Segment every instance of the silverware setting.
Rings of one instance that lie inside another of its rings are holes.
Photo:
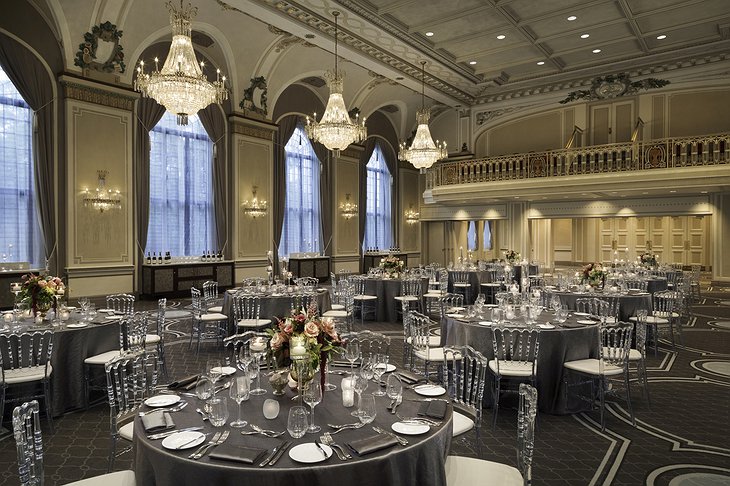
[[[201,415],[203,421],[209,420],[208,414],[204,412],[201,408],[196,408],[196,412]]]
[[[202,458],[206,454],[213,448],[225,442],[229,438],[230,431],[227,430],[221,433],[216,433],[213,438],[198,451],[188,457],[196,460]],[[216,435],[219,437],[216,439]]]
[[[189,427],[181,429],[174,430],[153,434],[147,436],[148,439],[153,440],[162,439],[174,434],[181,432],[192,431],[197,431],[203,429],[200,425],[196,427]]]
[[[371,427],[375,432],[393,437],[401,446],[406,446],[409,444],[408,440],[398,435],[376,426]]]
[[[358,429],[364,426],[366,424],[360,423],[354,423],[352,424],[345,424],[341,425],[331,424],[327,424],[330,428],[336,429],[330,434],[335,434],[340,432],[344,430]]]
[[[402,422],[416,424],[423,424],[435,427],[439,427],[442,425],[442,421],[439,421],[420,416],[410,417],[406,417],[399,414],[396,414],[400,421]]]
[[[352,459],[352,455],[343,447],[335,442],[333,438],[329,432],[325,432],[320,438],[321,442],[331,447],[337,454],[339,459],[343,461],[350,459]]]
[[[145,411],[141,411],[137,414],[141,417],[152,413],[161,412],[177,412],[183,410],[187,406],[187,402],[184,401],[182,402],[170,407],[166,407],[156,408],[151,410]]]
[[[222,434],[222,432],[216,432],[208,443],[202,445],[194,452],[188,456],[189,458],[193,459],[207,447],[217,442],[220,438]]]
[[[327,453],[319,441],[315,440],[314,442],[317,447],[322,453],[325,459],[329,458],[328,457]]]
[[[255,430],[251,431],[241,431],[241,435],[251,435],[260,434],[268,437],[275,438],[283,435],[286,431],[279,432],[275,432],[277,431],[263,429],[253,424],[250,424],[250,427]]]
[[[272,450],[271,454],[266,457],[259,465],[259,467],[265,467],[268,463],[269,467],[275,465],[286,449],[291,445],[292,441],[283,441],[280,445],[276,447]]]

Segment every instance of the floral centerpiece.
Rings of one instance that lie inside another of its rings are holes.
[[[23,302],[28,304],[32,311],[34,316],[39,313],[44,314],[49,310],[56,307],[56,298],[61,295],[65,294],[65,286],[59,277],[38,275],[30,273],[22,276],[22,280],[21,289],[17,296],[18,302]]]
[[[639,256],[639,260],[641,264],[646,267],[653,267],[657,266],[658,262],[658,256],[651,252],[645,252]]]
[[[317,369],[322,370],[321,376],[323,388],[326,377],[324,369],[331,353],[337,353],[342,344],[341,338],[336,331],[334,321],[329,318],[321,318],[317,315],[316,307],[312,306],[308,309],[303,308],[292,311],[291,315],[282,320],[277,319],[277,324],[266,332],[271,336],[270,346],[278,365],[290,366],[292,359],[308,357],[313,374]]]
[[[601,286],[605,283],[606,273],[605,269],[601,264],[597,263],[590,263],[582,268],[583,281],[592,287],[597,287]]]
[[[507,250],[504,254],[505,260],[509,263],[513,265],[519,262],[521,258],[520,253],[516,252],[513,250]]]
[[[400,260],[392,254],[381,259],[379,266],[386,274],[392,278],[397,278],[403,270],[404,266],[404,262]]]

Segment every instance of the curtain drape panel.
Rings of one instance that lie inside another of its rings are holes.
[[[377,140],[374,136],[365,140],[364,150],[361,154],[359,168],[359,192],[358,203],[359,211],[358,215],[359,221],[359,243],[362,255],[362,248],[364,243],[366,222],[367,194],[367,165],[375,149]]]
[[[54,136],[53,132],[54,104],[53,82],[41,61],[23,46],[8,36],[0,35],[0,65],[34,113],[34,127],[33,150],[37,205],[41,233],[43,237],[45,249],[44,253],[54,274],[59,275],[58,254],[54,256],[57,240],[55,211],[56,203],[55,199],[56,193],[53,183],[54,165]]]
[[[200,121],[214,144],[212,179],[213,193],[214,219],[216,227],[216,233],[217,247],[232,255],[232,249],[227,248],[228,244],[227,218],[228,218],[226,195],[225,191],[227,150],[226,135],[227,126],[226,119],[218,105],[212,104],[198,113]]]
[[[282,118],[278,125],[279,129],[275,137],[274,150],[274,161],[273,176],[274,180],[272,208],[274,228],[275,256],[277,262],[278,260],[278,248],[280,244],[282,234],[286,203],[286,152],[285,148],[286,144],[296,128],[299,119],[299,115],[289,115]],[[279,264],[274,264],[275,274],[279,274]]]
[[[333,186],[332,173],[332,165],[337,162],[331,155],[330,151],[326,147],[320,143],[313,143],[314,152],[320,162],[320,215],[321,241],[323,242],[325,255],[332,255],[332,237],[333,225],[332,190]]]
[[[150,132],[160,120],[165,112],[165,108],[154,100],[150,98],[140,98],[137,102],[137,137],[134,149],[134,176],[136,189],[136,197],[135,202],[138,225],[137,232],[137,242],[140,258],[143,257],[148,234],[150,198],[150,152],[151,148],[150,137]]]

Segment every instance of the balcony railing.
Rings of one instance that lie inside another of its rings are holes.
[[[534,152],[440,163],[428,170],[426,176],[427,189],[450,185],[529,179],[568,177],[576,175],[598,174],[730,164],[730,132],[699,137],[671,138],[554,150],[543,152]]]

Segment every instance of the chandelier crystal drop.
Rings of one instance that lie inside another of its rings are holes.
[[[328,149],[334,152],[335,157],[339,157],[340,152],[346,149],[351,143],[363,141],[367,136],[364,117],[360,123],[358,115],[354,122],[350,117],[343,98],[343,79],[344,73],[340,74],[338,70],[338,26],[337,19],[339,15],[339,11],[334,11],[333,15],[335,19],[335,64],[333,73],[329,71],[324,74],[330,93],[326,108],[321,120],[316,122],[316,112],[313,119],[307,118],[307,124],[305,130],[309,138],[316,142],[320,142]]]
[[[134,88],[144,96],[154,99],[169,111],[176,114],[178,125],[187,125],[189,115],[194,115],[200,110],[213,103],[220,104],[228,98],[228,92],[225,86],[226,76],[221,76],[218,68],[215,82],[209,81],[202,71],[203,63],[198,63],[191,40],[191,20],[197,13],[197,7],[193,7],[189,4],[184,8],[181,0],[179,10],[174,7],[170,0],[166,4],[169,11],[173,35],[170,49],[161,71],[158,67],[158,59],[155,57],[155,70],[149,74],[144,72],[144,61],[140,61]]]
[[[422,107],[417,112],[416,118],[418,125],[411,147],[407,147],[405,142],[401,142],[398,158],[402,160],[410,162],[415,168],[419,169],[421,173],[425,173],[426,169],[431,167],[435,162],[448,156],[448,153],[445,142],[439,143],[438,141],[434,144],[428,125],[430,118],[430,110],[424,106],[425,66],[425,61],[422,61]]]

